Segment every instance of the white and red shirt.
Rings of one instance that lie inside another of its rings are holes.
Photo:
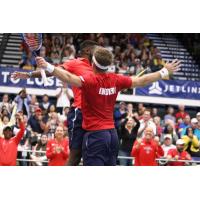
[[[93,70],[91,65],[90,64],[89,60],[88,60],[84,58],[79,58],[75,59],[66,61],[66,62],[60,66],[63,66],[65,70],[69,71],[69,72],[74,74],[78,76],[83,76],[85,74],[89,73],[93,73]],[[81,89],[77,87],[73,86],[72,89],[74,96],[74,102],[72,106],[73,107],[80,108],[81,110]]]
[[[90,73],[80,77],[82,81],[82,102],[83,122],[82,127],[86,130],[90,131],[110,129],[114,128],[113,113],[114,107],[119,90],[120,91],[127,88],[130,88],[132,84],[132,78],[124,76],[113,73],[100,73],[96,74]]]

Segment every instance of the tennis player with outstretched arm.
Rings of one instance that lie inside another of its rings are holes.
[[[82,121],[81,100],[81,89],[73,85],[72,89],[74,94],[74,101],[72,105],[68,114],[67,119],[69,138],[70,155],[69,156],[68,165],[73,166],[74,166],[78,165],[81,159],[82,153],[82,146],[83,138],[85,131],[82,127]],[[88,40],[84,40],[80,45],[80,57],[76,59],[69,60],[62,64],[63,69],[68,71],[79,76],[93,71],[91,65],[94,48],[97,44],[96,42]],[[41,77],[41,73],[39,69],[39,71],[34,71],[29,73],[25,72],[13,72],[12,77],[16,79],[20,78],[21,79],[34,78]],[[46,72],[47,76],[52,76],[52,73]]]
[[[151,83],[162,79],[180,69],[180,61],[175,60],[170,63],[166,63],[164,67],[160,71],[148,74],[141,77],[129,77],[112,73],[107,73],[108,67],[112,64],[113,56],[109,50],[98,46],[95,50],[92,58],[93,64],[92,64],[94,73],[89,73],[82,76],[77,76],[65,70],[57,68],[46,62],[42,57],[37,57],[36,60],[38,67],[43,68],[54,76],[77,87],[81,88],[82,92],[82,105],[83,121],[82,126],[87,132],[84,136],[82,152],[83,158],[83,164],[93,166],[116,165],[116,161],[118,152],[118,141],[117,134],[114,128],[113,113],[114,107],[118,92],[126,88],[141,87],[145,86]]]

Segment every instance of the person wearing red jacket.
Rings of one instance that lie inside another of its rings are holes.
[[[62,126],[58,126],[56,129],[55,135],[55,139],[49,140],[47,144],[46,153],[46,155],[49,160],[48,166],[64,166],[66,163],[68,159],[69,155],[69,143],[67,139],[65,138],[64,137],[64,131]]]
[[[187,151],[184,151],[184,141],[182,139],[178,139],[176,143],[176,149],[171,149],[168,151],[167,158],[169,161],[173,159],[176,160],[191,160],[191,157]],[[168,163],[169,166],[182,166],[187,165],[186,163],[188,162],[173,161]]]
[[[147,127],[145,130],[144,134],[145,134],[143,139],[140,138],[136,141],[135,142],[132,149],[131,156],[135,157],[135,166],[157,166],[156,158],[158,158],[164,155],[164,152],[161,146],[160,145],[158,136],[153,139],[153,130],[151,127]]]
[[[23,120],[23,116],[21,113],[17,113],[19,122],[19,126],[20,130],[19,131],[15,137],[12,137],[13,134],[12,129],[12,128],[8,126],[3,129],[3,132],[4,138],[0,138],[0,166],[16,166],[17,152],[17,148],[20,141],[24,134],[25,130],[25,126]]]

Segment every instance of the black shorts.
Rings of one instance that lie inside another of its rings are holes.
[[[67,117],[68,130],[69,138],[69,146],[70,150],[74,149],[78,150],[82,150],[83,136],[86,131],[82,129],[82,114],[81,110],[77,108],[71,107]]]

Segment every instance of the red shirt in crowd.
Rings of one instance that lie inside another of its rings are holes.
[[[184,119],[188,114],[188,113],[184,111],[185,112],[180,112],[180,111],[175,114],[176,119],[180,118]]]
[[[176,149],[171,149],[169,150],[167,155],[169,155],[173,158],[177,155],[179,156],[178,160],[188,160],[188,156],[189,157],[191,161],[190,155],[185,151],[180,152],[182,153],[178,152],[178,150]],[[185,162],[178,162],[172,161],[174,162],[170,162],[169,165],[172,166],[184,166],[185,164]]]
[[[86,130],[90,131],[110,129],[114,128],[114,124],[113,117],[114,107],[118,93],[121,89],[122,90],[126,88],[130,88],[132,84],[132,78],[112,73],[99,73],[97,74],[92,73],[81,76],[82,84],[82,102],[83,122],[82,127]]]
[[[88,60],[84,58],[80,58],[76,59],[66,61],[63,65],[62,63],[62,65],[65,69],[71,73],[72,73],[78,76],[81,76],[88,73],[92,73],[93,71],[92,66],[90,64],[89,60]],[[72,90],[74,94],[74,102],[72,106],[72,107],[81,108],[81,89],[73,86],[72,89]]]
[[[139,149],[136,148],[136,146],[138,143],[136,140],[135,142],[132,149],[131,156],[135,157],[135,166],[157,166],[156,158],[158,158],[164,155],[164,152],[161,146],[157,145],[157,143],[152,139],[151,141],[147,142],[145,138],[144,138],[141,143]]]
[[[49,160],[48,166],[64,166],[66,164],[69,154],[69,144],[68,139],[64,138],[63,140],[59,141],[58,141],[55,139],[49,140],[47,144],[46,153],[46,155]],[[59,152],[56,152],[55,148],[59,148],[59,147],[63,148],[63,150]]]
[[[20,123],[19,126],[20,129],[16,136],[11,138],[12,139],[7,140],[3,138],[0,138],[0,166],[16,166],[17,152],[17,148],[20,141],[24,134],[25,128],[24,123]]]

